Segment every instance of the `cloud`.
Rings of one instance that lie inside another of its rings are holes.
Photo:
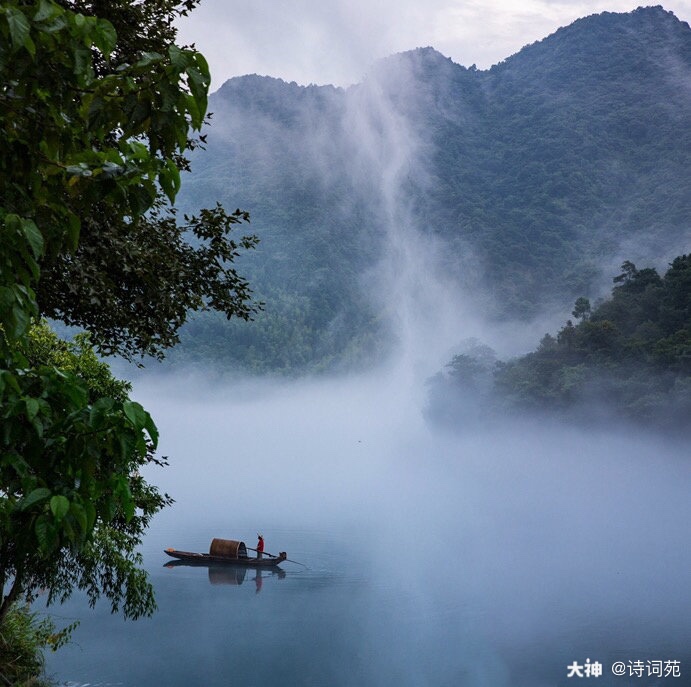
[[[180,23],[180,39],[187,43],[194,42],[210,61],[215,89],[232,76],[253,73],[275,76],[303,84],[316,83],[346,86],[360,81],[374,61],[397,52],[430,45],[460,64],[487,68],[520,50],[523,46],[543,38],[580,17],[603,11],[628,12],[640,4],[637,0],[410,0],[337,0],[326,3],[321,0],[252,0],[204,0],[198,9]],[[691,0],[668,0],[664,7],[686,22],[691,18]]]

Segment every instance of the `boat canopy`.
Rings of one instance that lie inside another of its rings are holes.
[[[209,551],[210,555],[215,556],[220,556],[230,558],[248,558],[247,549],[245,543],[241,541],[224,539],[218,538],[214,538],[211,543]]]

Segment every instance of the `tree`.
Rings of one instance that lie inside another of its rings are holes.
[[[180,171],[189,168],[184,153],[204,140],[189,137],[190,125],[198,131],[204,121],[209,77],[205,59],[194,50],[183,50],[174,45],[174,17],[191,9],[197,2],[180,3],[164,0],[142,3],[120,0],[116,2],[62,2],[64,6],[90,13],[105,11],[120,33],[105,19],[73,13],[52,2],[39,2],[34,13],[7,5],[6,88],[1,104],[8,148],[0,164],[3,173],[16,182],[5,187],[5,210],[39,226],[44,244],[32,244],[44,279],[32,286],[40,313],[92,331],[93,342],[105,353],[162,355],[163,350],[177,342],[177,333],[189,310],[219,309],[229,317],[251,318],[258,306],[252,303],[250,285],[231,267],[241,248],[253,248],[258,240],[252,235],[229,241],[228,234],[234,226],[249,219],[240,209],[230,214],[217,206],[178,224],[170,205],[180,185]],[[56,40],[66,32],[75,44],[73,51]],[[68,17],[76,18],[60,32],[53,30]]]
[[[639,271],[633,263],[627,260],[621,265],[622,273],[613,278],[613,282],[619,286],[614,287],[616,293],[640,293],[650,286],[657,286],[661,285],[662,281],[657,271],[653,268],[645,268]]]
[[[229,317],[248,319],[262,306],[252,302],[252,292],[248,283],[232,266],[241,250],[256,247],[257,237],[247,234],[236,241],[228,237],[235,225],[249,221],[248,214],[239,210],[229,213],[217,205],[179,223],[174,209],[170,208],[166,185],[161,184],[150,212],[131,217],[111,213],[99,203],[83,209],[78,250],[46,257],[41,266],[44,277],[38,289],[38,303],[42,314],[88,330],[92,333],[92,340],[104,354],[118,353],[128,358],[146,354],[162,358],[165,350],[179,341],[178,333],[190,310],[217,310]],[[168,53],[175,38],[174,18],[185,15],[198,4],[198,0],[148,0],[144,3],[121,0],[106,2],[95,0],[61,0],[61,5],[72,10],[109,20],[119,37],[109,60],[94,54],[94,71],[99,78],[111,78],[125,65]],[[142,119],[152,118],[165,102],[165,92],[162,97],[148,101],[140,98],[132,106],[131,117]],[[173,152],[169,161],[180,171],[189,170],[189,164],[181,149]],[[206,107],[206,93],[199,89],[194,95],[199,102],[197,116],[203,118]],[[187,134],[184,151],[194,149],[205,141],[205,136],[193,137]],[[171,165],[172,178],[165,183],[177,190],[180,177]],[[150,66],[154,74],[166,66],[154,60]],[[201,84],[205,74],[199,68],[191,74]],[[155,262],[157,270],[149,269]]]
[[[578,320],[581,319],[584,321],[587,320],[590,315],[591,311],[591,305],[589,299],[583,297],[579,297],[576,301],[572,313],[573,317]]]
[[[254,236],[243,236],[238,242],[228,237],[233,226],[248,219],[248,214],[238,210],[230,215],[220,206],[202,211],[182,224],[178,223],[174,212],[166,212],[158,198],[155,207],[146,215],[130,221],[126,218],[109,216],[104,222],[90,216],[83,219],[79,248],[73,253],[63,252],[41,265],[43,277],[37,295],[41,314],[90,331],[93,341],[103,354],[119,354],[129,359],[146,354],[162,358],[166,349],[178,343],[179,329],[185,322],[190,310],[216,310],[245,320],[250,319],[260,305],[252,304],[252,292],[247,281],[231,265],[241,249],[253,248],[257,242]],[[194,236],[197,246],[191,245],[184,236]]]
[[[153,611],[154,599],[134,550],[152,515],[170,500],[141,479],[138,468],[153,461],[158,433],[150,414],[127,397],[127,387],[112,379],[90,351],[90,341],[104,352],[159,354],[174,342],[188,308],[213,308],[248,318],[253,311],[248,285],[231,266],[240,248],[254,246],[253,236],[232,242],[227,232],[248,215],[214,208],[178,227],[168,208],[174,201],[186,165],[185,152],[195,145],[188,132],[200,130],[205,120],[209,73],[204,57],[194,49],[175,46],[173,19],[194,7],[196,1],[6,1],[0,3],[0,299],[0,590],[0,624],[17,598],[32,598],[38,588],[47,588],[50,600],[66,597],[76,585],[86,590],[92,603],[102,593],[129,618]],[[40,328],[30,328],[42,312],[91,329],[93,339],[79,339],[72,348]],[[187,244],[182,234],[190,230],[198,245]],[[114,23],[97,15],[103,11]]]
[[[636,278],[638,271],[634,263],[628,260],[627,260],[621,265],[622,273],[613,278],[613,283],[624,285],[631,283]]]
[[[496,388],[512,407],[528,407],[532,404],[545,409],[566,409],[596,418],[604,402],[614,412],[637,422],[687,433],[691,401],[691,256],[681,255],[675,259],[662,279],[653,268],[636,269],[628,260],[622,267],[623,273],[616,278],[611,298],[598,304],[589,316],[574,326],[569,320],[555,338],[546,334],[537,350],[500,366],[495,375]],[[587,309],[580,307],[578,299],[573,316]]]
[[[475,339],[471,338],[463,342],[463,352],[455,355],[446,367],[448,371],[447,375],[450,380],[460,386],[476,389],[481,386],[486,386],[496,362],[496,355],[494,350]]]
[[[3,462],[0,473],[4,496],[0,501],[0,580],[2,588],[13,579],[0,607],[0,624],[18,597],[33,599],[38,590],[48,590],[48,601],[67,599],[75,586],[86,591],[92,606],[103,592],[110,601],[114,612],[121,608],[128,618],[150,613],[155,607],[152,589],[139,565],[141,561],[136,549],[152,516],[172,500],[142,479],[139,470],[148,463],[165,464],[153,454],[158,434],[150,416],[140,405],[128,400],[129,384],[113,379],[107,365],[96,358],[87,335],[79,335],[72,344],[60,340],[44,322],[33,326],[18,346],[29,364],[21,376],[21,383],[4,389],[2,409],[3,439]]]

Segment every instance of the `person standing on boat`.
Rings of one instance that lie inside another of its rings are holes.
[[[264,546],[264,540],[262,535],[258,533],[258,541],[256,549],[257,553],[257,559],[261,559],[263,558]]]

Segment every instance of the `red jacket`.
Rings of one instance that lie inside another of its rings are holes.
[[[264,550],[264,542],[263,538],[259,538],[257,545],[257,547],[256,547],[258,552],[263,552]]]

